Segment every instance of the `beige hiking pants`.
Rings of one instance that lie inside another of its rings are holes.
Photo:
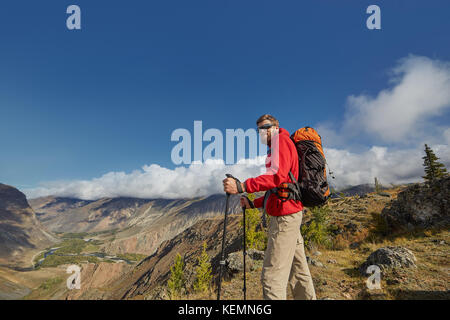
[[[265,254],[261,277],[261,281],[263,290],[263,296],[265,300],[286,300],[286,292],[288,283],[295,300],[316,300],[315,291],[305,255],[303,239],[300,232],[300,228],[302,217],[302,211],[284,216],[271,216],[268,231],[268,242]]]

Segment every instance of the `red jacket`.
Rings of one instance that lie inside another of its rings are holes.
[[[266,173],[257,177],[247,179],[245,182],[246,192],[251,193],[261,191],[265,191],[279,186],[282,182],[292,182],[289,176],[289,170],[293,173],[294,177],[298,177],[298,155],[294,143],[290,138],[289,132],[283,128],[279,128],[279,134],[271,138],[270,150],[266,160]],[[291,214],[303,210],[303,206],[301,202],[295,200],[281,201],[276,194],[271,194],[267,200],[266,209],[267,213],[272,216],[279,216]],[[254,200],[255,207],[259,208],[263,206],[263,196]],[[278,148],[279,152],[275,152]]]

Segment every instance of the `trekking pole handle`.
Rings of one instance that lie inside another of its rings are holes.
[[[240,193],[244,193],[243,189],[242,188],[240,180],[235,177],[234,176],[230,174],[226,174],[227,178],[231,178],[235,180],[238,192]]]
[[[253,202],[254,201],[252,201],[247,197],[249,196],[244,196],[244,198],[246,198],[249,203],[250,206],[253,210],[255,207],[255,206]],[[247,209],[244,207],[246,206],[242,207],[243,210]]]

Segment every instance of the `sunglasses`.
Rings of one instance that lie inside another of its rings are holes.
[[[259,134],[260,130],[266,130],[272,127],[274,125],[272,124],[267,124],[263,125],[259,127],[257,127],[257,131]]]

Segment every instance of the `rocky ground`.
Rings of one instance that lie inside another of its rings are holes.
[[[313,279],[318,299],[450,299],[450,275],[449,250],[450,232],[442,231],[426,236],[403,236],[390,240],[374,243],[365,243],[356,249],[330,250],[322,249],[318,252],[307,252],[314,262],[309,265]],[[415,267],[402,265],[392,269],[387,269],[381,276],[381,289],[369,290],[366,285],[368,277],[360,272],[360,267],[364,264],[371,253],[384,247],[393,247],[408,248],[416,258]],[[262,261],[257,261],[255,270],[250,270],[247,274],[247,295],[249,299],[262,299],[260,280]],[[223,299],[242,299],[243,272],[239,272],[231,281],[226,281],[223,285]],[[288,299],[292,297],[288,291]]]

